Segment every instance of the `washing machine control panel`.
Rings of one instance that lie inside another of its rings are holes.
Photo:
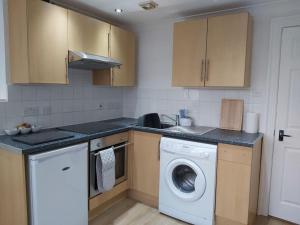
[[[209,158],[210,154],[209,152],[205,151],[202,150],[204,149],[193,147],[195,146],[184,145],[180,144],[168,143],[161,143],[161,149],[169,153],[174,154],[178,154],[187,156],[191,157],[204,158],[202,159]]]

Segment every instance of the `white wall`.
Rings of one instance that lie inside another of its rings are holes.
[[[8,102],[0,103],[0,133],[5,129],[9,129],[22,122],[27,122],[40,125],[44,127],[54,127],[72,124],[116,118],[122,116],[122,89],[100,87],[92,85],[92,75],[90,71],[73,70],[69,70],[70,85],[8,85]],[[103,107],[100,109],[100,104]]]
[[[191,89],[175,88],[171,88],[172,70],[172,35],[173,23],[179,19],[172,19],[136,27],[139,42],[138,47],[138,84],[137,88],[126,89],[124,93],[124,115],[136,117],[148,112],[154,112],[174,114],[182,107],[188,108],[197,125],[219,126],[220,104],[222,98],[240,98],[245,100],[245,112],[250,111],[260,113],[260,131],[265,131],[267,92],[267,71],[269,47],[270,23],[272,18],[280,16],[285,16],[295,14],[300,14],[300,1],[292,0],[278,3],[256,6],[248,9],[253,17],[254,23],[253,39],[252,62],[252,76],[250,89],[236,90]]]
[[[128,116],[137,117],[145,113],[151,112],[168,113],[177,113],[178,109],[185,107],[189,109],[197,125],[219,126],[220,110],[221,98],[240,98],[245,100],[245,111],[252,111],[260,114],[260,132],[266,132],[266,126],[268,95],[268,73],[270,34],[271,22],[273,18],[282,17],[300,14],[300,0],[283,0],[269,4],[251,7],[247,9],[253,17],[254,24],[251,75],[251,88],[242,90],[191,89],[175,88],[171,88],[172,66],[172,29],[173,23],[179,19],[173,19],[157,22],[154,24],[143,25],[136,27],[139,42],[138,51],[138,84],[137,88],[129,88],[124,90],[123,115]],[[267,163],[271,160],[269,156],[273,149],[264,149],[263,154],[259,213],[264,214],[268,214],[268,204],[270,172]]]

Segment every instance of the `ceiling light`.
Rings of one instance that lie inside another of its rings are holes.
[[[144,2],[139,4],[139,6],[143,8],[145,10],[150,10],[154,9],[158,7],[158,4],[155,2],[151,0],[150,1]]]
[[[121,14],[123,11],[123,9],[117,8],[115,10],[116,13]]]

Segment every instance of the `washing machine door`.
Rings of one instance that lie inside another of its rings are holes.
[[[206,186],[206,179],[204,174],[200,167],[190,160],[184,159],[177,159],[170,162],[167,167],[165,178],[170,189],[177,197],[183,200],[188,201],[195,201],[201,198],[205,192]]]

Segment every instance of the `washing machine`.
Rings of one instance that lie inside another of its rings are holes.
[[[160,150],[160,173],[159,196],[159,211],[162,213],[186,222],[197,225],[214,225],[214,219],[215,200],[216,178],[217,145],[208,144],[164,137],[161,139]]]

